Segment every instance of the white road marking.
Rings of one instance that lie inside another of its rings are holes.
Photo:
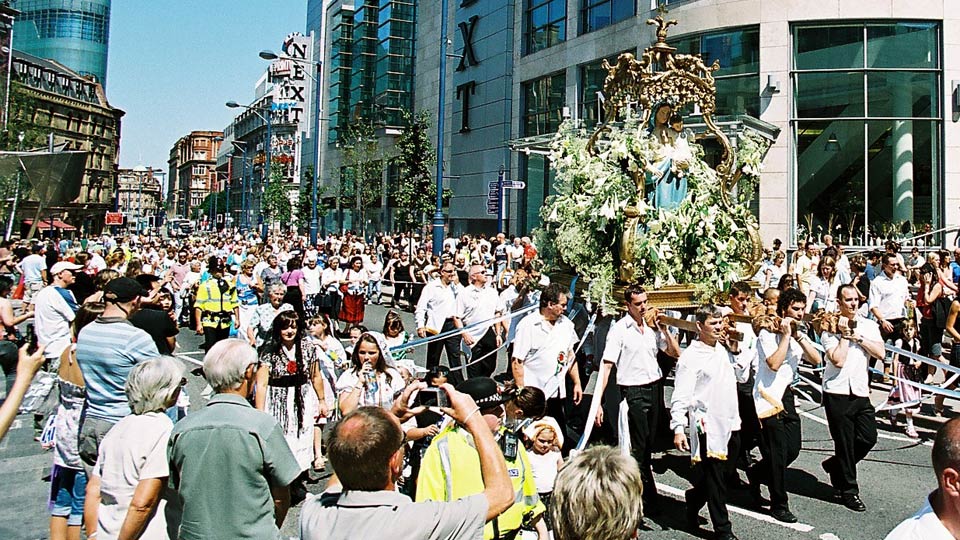
[[[198,366],[202,366],[204,362],[186,356],[182,353],[177,353],[175,357],[184,361]]]
[[[920,442],[918,440],[905,437],[896,436],[883,434],[879,432],[877,437],[900,442],[917,443],[919,442],[921,445],[929,446],[933,445],[932,441],[926,441]],[[803,411],[798,411],[800,415],[826,426],[829,423],[824,419],[810,413]]]
[[[815,528],[811,525],[800,523],[784,523],[776,520],[770,516],[728,504],[727,507],[729,511],[768,523],[780,526],[800,532],[809,532]],[[684,490],[679,489],[656,481],[657,491],[682,501],[684,500]]]

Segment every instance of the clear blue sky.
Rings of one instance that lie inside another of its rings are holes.
[[[166,170],[170,148],[177,139],[193,130],[222,130],[239,110],[224,107],[226,101],[249,103],[253,99],[255,83],[268,64],[257,55],[263,49],[279,51],[284,38],[291,32],[304,32],[307,0],[115,0],[112,4],[107,82],[107,97],[112,106],[124,110],[120,146],[120,167],[131,168],[139,164]]]

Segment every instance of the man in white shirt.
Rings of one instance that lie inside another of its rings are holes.
[[[657,493],[652,471],[651,455],[662,405],[661,392],[663,374],[657,360],[658,350],[676,358],[680,356],[680,348],[675,337],[661,323],[655,328],[649,327],[644,319],[647,309],[647,293],[640,285],[631,285],[623,292],[628,314],[611,326],[606,338],[599,394],[604,395],[611,371],[615,365],[617,369],[616,379],[621,395],[627,404],[631,453],[639,466],[643,485],[643,499],[644,513],[648,515],[658,506]],[[596,422],[599,426],[603,420],[603,407],[598,409]]]
[[[960,419],[954,418],[943,425],[937,432],[932,451],[932,464],[939,488],[928,495],[923,506],[917,513],[903,521],[886,536],[885,540],[952,540],[960,536],[960,492],[957,481],[960,476]]]
[[[856,466],[869,452],[877,442],[875,411],[869,399],[870,394],[868,370],[870,358],[883,359],[885,350],[877,323],[857,315],[859,296],[855,287],[848,284],[840,287],[838,294],[840,317],[838,324],[839,333],[822,332],[821,341],[827,360],[823,377],[823,400],[830,433],[835,445],[835,455],[824,461],[821,466],[829,474],[831,482],[844,506],[856,512],[867,510],[859,495]],[[850,329],[850,321],[856,321],[856,329]]]
[[[415,318],[417,326],[417,335],[421,338],[455,330],[454,317],[456,313],[457,297],[461,288],[456,282],[456,272],[454,264],[448,260],[441,264],[440,278],[429,282],[425,285],[415,309]],[[456,386],[465,379],[461,365],[459,341],[460,337],[457,333],[443,339],[427,343],[426,364],[428,371],[439,365],[441,355],[445,349],[450,371],[449,381]]]
[[[492,319],[501,314],[499,296],[494,288],[487,287],[488,278],[483,266],[474,264],[470,266],[468,277],[470,284],[458,294],[454,319],[454,325],[459,329]],[[486,324],[470,329],[465,329],[460,333],[464,343],[470,350],[470,363],[467,368],[468,377],[491,377],[497,366],[497,354],[493,352],[503,344],[503,333],[501,325]]]
[[[738,404],[741,423],[739,435],[739,454],[733,459],[744,462],[744,467],[748,467],[755,458],[752,454],[753,449],[759,445],[759,437],[760,425],[754,405],[753,396],[754,376],[758,368],[757,345],[757,338],[751,323],[745,322],[735,322],[735,328],[743,335],[738,345],[740,353],[738,357],[740,361],[749,364],[749,369],[746,382],[738,382],[737,389]],[[753,293],[751,286],[745,281],[739,281],[732,284],[729,293],[729,307],[725,306],[720,308],[723,314],[748,315],[747,304]],[[735,475],[732,479],[739,483],[739,478]]]
[[[372,250],[368,250],[369,253],[365,262],[365,266],[368,276],[368,282],[367,301],[372,303],[381,304],[382,292],[381,288],[384,271],[384,265],[379,255]]]
[[[798,520],[789,509],[785,475],[786,469],[798,457],[801,446],[800,418],[797,413],[791,385],[796,375],[801,357],[814,366],[819,365],[822,359],[809,337],[795,326],[803,318],[806,299],[798,289],[790,288],[782,292],[777,304],[777,314],[782,317],[778,332],[762,329],[758,338],[759,363],[753,390],[754,405],[760,424],[760,447],[763,460],[747,470],[747,474],[755,500],[759,500],[759,487],[763,482],[769,486],[772,516],[780,522],[793,523]]]
[[[62,260],[51,267],[52,283],[37,293],[34,299],[35,311],[35,327],[38,344],[45,346],[44,357],[51,362],[52,369],[56,369],[61,353],[70,345],[72,336],[70,327],[78,307],[77,302],[72,292],[66,289],[75,282],[74,272],[79,271],[82,267]]]
[[[728,348],[729,344],[724,331],[725,324],[719,307],[710,304],[699,307],[695,314],[699,337],[684,350],[678,361],[671,407],[671,428],[674,432],[674,445],[679,451],[691,451],[691,460],[694,465],[693,487],[685,492],[686,507],[686,520],[691,529],[699,530],[699,511],[706,503],[713,523],[715,538],[722,540],[735,540],[726,505],[727,478],[735,465],[733,457],[738,455],[740,420],[738,411],[736,383],[746,381],[750,362],[743,362]],[[690,440],[684,433],[689,426]]]
[[[573,323],[563,315],[567,305],[568,295],[565,289],[558,284],[550,284],[541,292],[538,311],[533,312],[523,318],[518,325],[512,353],[511,367],[515,382],[519,387],[528,386],[540,388],[547,397],[547,414],[557,420],[561,430],[566,431],[566,415],[564,409],[564,401],[566,397],[566,384],[562,376],[565,369],[573,384],[572,393],[573,403],[578,406],[582,398],[582,389],[574,351],[578,339]],[[564,433],[567,443],[573,438]]]
[[[306,264],[301,270],[304,277],[303,293],[304,297],[303,299],[304,309],[308,317],[315,316],[319,308],[317,304],[318,296],[321,291],[321,279],[322,271],[318,266],[316,256],[309,256],[305,259]]]
[[[897,255],[889,252],[882,255],[882,272],[871,281],[868,299],[868,309],[878,323],[883,340],[895,340],[899,338],[902,329],[906,302],[910,297],[908,282],[899,271],[900,265]]]
[[[23,277],[24,285],[24,291],[23,302],[25,305],[33,303],[34,296],[43,288],[47,278],[46,273],[47,266],[44,254],[45,247],[39,243],[31,247],[32,253],[22,259],[19,265]]]

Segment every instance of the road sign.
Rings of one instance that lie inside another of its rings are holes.
[[[499,213],[500,195],[499,182],[488,182],[487,209],[487,215],[496,215]]]
[[[503,181],[503,189],[513,189],[520,190],[525,189],[526,185],[525,181]]]
[[[105,221],[105,225],[122,225],[124,221],[124,217],[122,213],[118,212],[106,212]]]

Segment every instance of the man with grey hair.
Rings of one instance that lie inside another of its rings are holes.
[[[605,446],[596,446],[586,450],[569,461],[558,474],[555,483],[549,511],[555,540],[576,540],[587,539],[624,540],[636,537],[638,527],[643,519],[641,475],[636,461],[624,455],[617,449]]]
[[[500,324],[485,324],[466,330],[464,327],[488,321],[501,314],[499,296],[496,290],[487,286],[488,279],[483,265],[474,264],[469,267],[469,285],[456,295],[456,306],[453,318],[454,327],[461,329],[461,336],[464,343],[470,350],[471,363],[468,364],[467,373],[470,378],[492,376],[497,366],[497,355],[492,353],[503,344],[503,330]]]
[[[297,461],[285,440],[283,431],[272,415],[254,409],[247,401],[253,394],[259,363],[256,351],[242,339],[225,339],[214,344],[204,357],[204,377],[217,393],[204,409],[188,416],[173,428],[167,453],[170,464],[170,487],[177,492],[177,502],[183,513],[179,534],[181,540],[217,538],[253,538],[276,539],[290,504],[289,484],[302,473]]]
[[[741,421],[738,408],[737,383],[746,381],[749,375],[750,358],[742,359],[728,348],[728,333],[719,307],[709,304],[698,308],[695,315],[698,329],[698,339],[682,352],[678,362],[671,408],[671,427],[674,432],[674,445],[679,451],[691,451],[691,460],[694,466],[693,487],[685,492],[687,522],[691,529],[699,530],[699,510],[707,504],[714,528],[715,536],[718,540],[735,539],[726,506],[726,477],[731,471],[738,452]],[[688,424],[691,439],[689,443],[685,431]]]

